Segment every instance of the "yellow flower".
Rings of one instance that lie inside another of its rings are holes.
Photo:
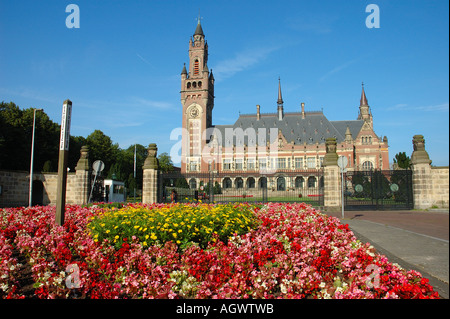
[[[106,230],[107,235],[109,232],[110,234],[110,230]]]
[[[147,246],[147,242],[145,240],[143,243],[143,246]]]
[[[150,238],[153,240],[156,240],[157,238],[157,237],[153,232]]]
[[[177,238],[177,234],[175,233],[172,234],[174,238]]]
[[[182,230],[180,229],[179,228],[178,233],[182,233]]]
[[[113,238],[118,239],[120,237],[117,235]]]

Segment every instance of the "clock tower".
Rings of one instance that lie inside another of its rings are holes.
[[[212,110],[214,106],[214,77],[207,67],[208,53],[208,48],[199,18],[195,32],[189,43],[189,64],[188,68],[184,65],[181,75],[181,91],[182,117],[182,153],[181,172],[200,171],[208,171],[208,164],[202,161],[202,152],[207,142],[206,129],[212,126]]]

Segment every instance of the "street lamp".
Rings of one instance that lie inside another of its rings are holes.
[[[34,153],[34,149],[35,129],[35,125],[36,115],[36,111],[43,111],[43,109],[34,109],[33,123],[32,136],[31,155],[30,172],[29,191],[29,207],[33,206],[32,205],[32,191],[33,175],[33,171]]]

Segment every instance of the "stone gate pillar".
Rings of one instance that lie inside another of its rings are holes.
[[[76,172],[76,179],[75,186],[76,192],[75,199],[75,203],[80,204],[84,204],[88,203],[90,190],[89,187],[89,179],[90,177],[89,172],[90,168],[89,157],[89,150],[88,146],[82,146],[80,152],[80,158],[75,168]]]
[[[428,154],[425,149],[425,141],[423,135],[413,135],[413,152],[411,156],[412,178],[413,195],[414,209],[423,209],[430,208],[433,203],[433,185],[431,165],[431,161]]]
[[[143,179],[142,198],[142,202],[152,204],[157,202],[158,198],[158,171],[159,167],[158,160],[156,157],[157,152],[157,148],[156,144],[152,143],[147,147],[148,154],[143,166]]]
[[[337,143],[336,138],[326,138],[326,154],[323,161],[324,171],[324,208],[336,210],[341,207],[341,185],[340,170],[338,166],[338,156],[336,152],[337,147]]]

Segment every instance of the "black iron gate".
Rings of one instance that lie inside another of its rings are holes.
[[[310,170],[297,172],[288,170],[278,171],[260,173],[227,171],[195,172],[184,173],[178,172],[166,172],[160,173],[158,198],[161,203],[171,202],[173,197],[171,193],[176,192],[178,202],[186,202],[197,200],[210,203],[229,202],[303,202],[317,206],[323,206],[323,170]]]
[[[382,210],[409,209],[413,209],[412,182],[412,170],[371,170],[369,171],[350,171],[344,174],[344,180],[345,210]]]

